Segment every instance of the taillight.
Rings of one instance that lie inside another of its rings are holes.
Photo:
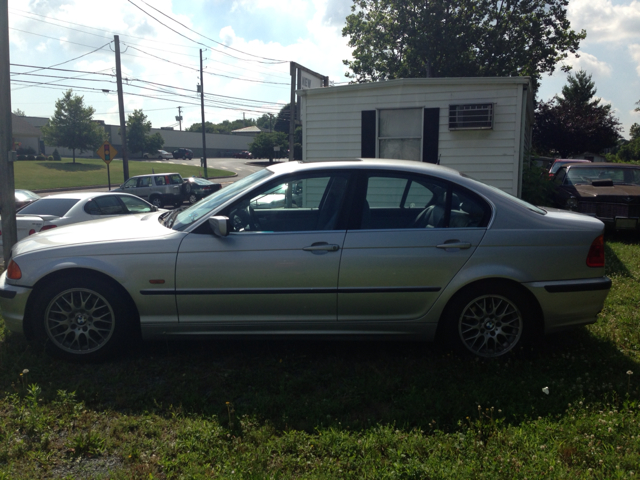
[[[586,263],[588,267],[604,267],[605,263],[605,259],[604,236],[600,234],[592,243],[587,256]]]
[[[40,232],[47,230],[52,229],[57,227],[57,225],[44,225],[40,230]]]
[[[7,269],[7,278],[14,280],[18,280],[21,279],[22,275],[20,268],[13,260],[10,260]]]

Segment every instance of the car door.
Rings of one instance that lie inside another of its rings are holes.
[[[438,179],[412,174],[395,174],[377,171],[368,173],[362,180],[360,198],[354,202],[354,207],[359,213],[349,227],[344,243],[339,276],[338,303],[339,321],[404,321],[417,319],[425,315],[448,283],[472,255],[485,233],[490,213],[490,206],[477,195]]]
[[[206,223],[186,237],[181,244],[176,266],[177,303],[181,322],[228,322],[232,327],[241,323],[258,322],[285,325],[294,322],[335,322],[337,318],[337,286],[341,252],[346,232],[343,215],[350,174],[332,171],[331,173],[299,175],[270,183],[247,194],[219,213],[228,217],[232,232],[226,237],[215,237]],[[285,192],[281,202],[259,205],[259,200],[275,194],[271,192]]]

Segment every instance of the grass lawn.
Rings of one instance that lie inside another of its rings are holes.
[[[101,159],[76,159],[76,164],[72,163],[72,158],[63,158],[62,161],[18,161],[14,163],[15,187],[19,189],[36,190],[71,187],[102,185],[108,185],[107,165]],[[203,175],[203,169],[198,166],[192,166],[163,163],[136,161],[129,161],[129,176],[154,173],[175,172],[179,173],[184,177]],[[123,183],[123,164],[121,159],[115,159],[109,166],[112,186],[117,186]],[[234,175],[234,172],[209,168],[207,168],[208,177],[222,177]],[[196,160],[193,165],[200,165]]]
[[[551,336],[531,350],[516,352],[497,362],[460,357],[434,344],[383,342],[243,341],[161,342],[144,344],[124,357],[103,364],[77,365],[51,359],[17,335],[3,334],[0,351],[0,479],[33,478],[110,478],[115,479],[214,478],[349,478],[356,479],[491,478],[640,478],[640,237],[616,235],[607,239],[607,272],[614,282],[604,310],[595,325]]]

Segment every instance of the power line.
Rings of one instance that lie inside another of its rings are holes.
[[[270,61],[274,63],[288,63],[288,61],[273,59],[261,56],[248,53],[234,48],[217,41],[197,32],[192,29],[189,29],[198,35],[206,39],[224,47],[237,52],[254,57],[259,58]],[[154,7],[150,5],[144,0],[140,0],[146,5],[173,21],[186,28],[190,28],[185,25]],[[131,4],[131,0],[128,0]],[[250,61],[249,59],[245,61]]]
[[[64,69],[52,67],[41,67],[33,65],[17,64],[12,63],[9,65],[30,68],[36,68],[37,70],[46,69],[57,71],[73,73],[78,73],[86,75],[96,75],[113,78],[114,74],[103,73],[103,71],[93,72],[70,69]],[[209,93],[204,93],[208,97],[219,97],[224,99],[237,100],[265,104],[271,104],[277,107],[281,107],[286,105],[280,102],[272,102],[261,100],[257,100],[239,97],[235,97]],[[134,82],[146,83],[151,85],[185,91],[192,92],[192,90],[187,88],[174,86],[135,78],[126,78],[127,85],[142,88],[131,84]],[[31,74],[28,72],[24,72],[25,75],[40,76],[46,76],[63,79],[64,78],[68,79],[79,78],[77,77],[61,77],[50,75],[41,75]],[[97,79],[91,79],[91,81],[97,81]]]
[[[75,29],[62,24],[67,23],[72,25],[85,26],[76,23],[58,19],[54,19],[57,23],[14,13],[14,15],[18,15],[28,19],[60,27],[104,39],[109,37],[104,36],[78,29]],[[176,46],[187,48],[198,48],[193,46],[155,41],[127,34],[119,36],[138,39],[147,42],[153,41],[154,44],[160,44]],[[192,55],[187,53],[177,52],[151,46],[145,45],[144,48],[155,50],[158,50],[176,55],[193,58],[197,58],[199,55]],[[282,75],[265,70],[261,70],[267,75],[279,78],[287,79],[289,77]],[[234,65],[224,62],[221,60],[215,60],[218,62],[231,67],[235,67]],[[101,31],[109,34],[112,32],[102,29],[98,29],[94,28],[93,30]],[[211,49],[211,53],[226,53],[215,49]],[[32,12],[31,12],[24,12],[29,14],[49,18]],[[32,32],[17,30],[22,32],[37,35]],[[55,39],[54,37],[44,37],[46,38]]]
[[[257,83],[269,84],[276,85],[289,85],[288,83],[280,82],[273,82],[257,80],[247,79],[209,72],[203,72],[211,75],[216,76],[242,81]],[[163,58],[144,51],[138,48],[129,45],[129,47],[135,50],[145,54],[162,61],[191,70],[199,72],[199,69],[192,67],[186,66]]]
[[[31,71],[32,72],[27,72],[13,73],[9,76],[20,75],[25,75],[31,73],[38,72],[41,70],[46,70],[54,67],[58,67],[67,63],[75,61],[73,60],[78,60],[89,55],[103,49],[105,47],[114,42],[110,42],[104,44],[104,45],[79,56],[71,59],[72,60],[66,60],[63,62],[57,63],[48,67],[41,67]]]
[[[44,35],[31,32],[19,29],[13,27],[9,27],[10,30],[13,30],[21,32],[50,39],[55,40],[61,42],[82,46],[90,48],[96,48],[95,46],[91,46],[84,44],[79,43],[61,39],[62,38],[57,38]]]

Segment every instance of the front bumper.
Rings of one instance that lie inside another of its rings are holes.
[[[6,271],[0,277],[0,306],[2,315],[6,328],[11,331],[17,333],[24,334],[23,325],[23,320],[28,298],[33,289],[8,284],[6,281]]]
[[[537,298],[545,317],[545,333],[561,330],[572,327],[594,323],[598,314],[602,309],[611,286],[611,280],[607,277],[561,281],[533,282],[524,284]]]

